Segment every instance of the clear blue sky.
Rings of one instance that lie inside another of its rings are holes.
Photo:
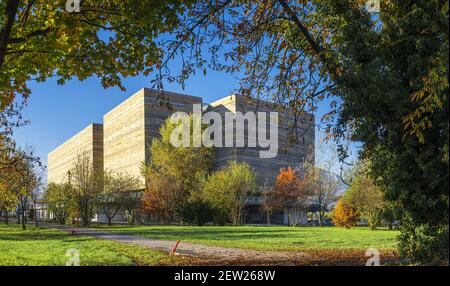
[[[32,93],[27,106],[23,111],[24,118],[32,121],[29,125],[16,130],[14,136],[20,146],[30,145],[34,146],[36,153],[46,166],[48,153],[91,123],[102,123],[103,114],[107,112],[140,89],[146,87],[152,87],[150,82],[152,78],[140,76],[133,78],[125,79],[123,83],[127,90],[123,92],[118,88],[103,89],[98,78],[93,78],[83,81],[73,80],[61,86],[57,84],[55,78],[43,83],[30,82]],[[165,85],[165,90],[193,95],[202,97],[204,102],[211,102],[222,97],[229,95],[239,87],[238,80],[229,74],[218,72],[209,71],[205,77],[202,73],[198,73],[187,82],[184,90],[178,84]],[[320,106],[315,121],[329,108],[325,103]]]

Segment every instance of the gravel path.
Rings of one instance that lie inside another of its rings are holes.
[[[177,248],[176,253],[184,255],[190,255],[215,261],[237,261],[244,260],[259,261],[260,263],[269,262],[276,262],[284,265],[295,264],[302,260],[307,259],[307,254],[299,252],[265,251],[249,250],[225,247],[211,246],[189,243],[181,241]],[[69,232],[75,231],[76,235],[84,235],[124,243],[128,243],[159,250],[169,253],[171,253],[176,241],[155,239],[148,238],[123,234],[114,233],[97,229],[76,227],[51,224],[40,224],[49,228],[57,229]]]

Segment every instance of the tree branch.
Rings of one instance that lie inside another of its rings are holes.
[[[20,43],[25,41],[29,38],[37,36],[43,36],[47,34],[51,31],[51,29],[50,27],[43,30],[37,30],[30,33],[23,37],[19,38],[12,38],[9,40],[9,44],[15,44]]]

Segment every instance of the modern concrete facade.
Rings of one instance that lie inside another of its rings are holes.
[[[78,155],[85,155],[89,157],[93,164],[94,171],[103,171],[103,124],[90,124],[90,125],[52,151],[48,155],[48,182],[59,183],[67,182],[68,178],[68,171],[73,168],[73,166],[77,159]]]
[[[226,112],[231,112],[235,114],[239,112],[244,115],[248,112],[262,112],[267,114],[267,120],[266,129],[268,134],[270,129],[278,127],[278,151],[276,157],[272,158],[260,158],[260,151],[265,149],[258,147],[248,147],[248,133],[253,131],[256,135],[258,130],[254,130],[258,124],[252,127],[247,122],[243,130],[237,130],[234,125],[235,135],[234,139],[236,147],[236,141],[241,140],[245,143],[245,147],[239,147],[217,148],[214,166],[216,170],[227,164],[228,161],[233,160],[240,162],[247,162],[255,171],[257,175],[257,181],[260,186],[272,184],[277,176],[280,168],[293,167],[297,166],[306,157],[308,146],[313,145],[315,140],[314,123],[314,116],[308,113],[297,120],[296,132],[299,136],[299,142],[295,144],[289,142],[292,135],[291,125],[295,119],[291,112],[284,109],[277,108],[266,102],[259,101],[238,95],[231,95],[214,102],[209,105],[209,110],[223,114]],[[278,112],[278,122],[269,121],[269,112]],[[225,132],[225,126],[222,131]]]
[[[148,147],[153,139],[159,136],[159,130],[162,124],[173,112],[180,111],[191,113],[193,104],[202,104],[202,98],[166,92],[162,98],[159,91],[148,89],[142,89],[109,112],[104,115],[104,166],[105,170],[109,170],[130,175],[141,178],[143,184],[144,182],[140,170],[142,162],[149,158]]]
[[[150,158],[148,147],[154,138],[159,137],[159,130],[164,121],[173,113],[179,111],[191,113],[193,108],[193,104],[202,104],[202,98],[174,93],[157,91],[150,89],[142,89],[104,115],[102,124],[92,124],[57,148],[48,155],[48,181],[60,183],[67,179],[67,172],[73,165],[79,153],[88,152],[92,155],[95,170],[108,170],[140,177],[144,189],[144,180],[140,171],[142,163]],[[272,185],[279,172],[279,168],[294,167],[304,159],[310,145],[314,145],[314,115],[306,114],[297,119],[296,132],[300,135],[296,144],[292,144],[290,138],[294,119],[292,113],[285,109],[277,108],[270,104],[238,95],[231,95],[207,105],[207,111],[214,111],[224,116],[225,112],[237,113],[258,112],[278,112],[278,154],[273,158],[259,158],[261,147],[230,147],[216,148],[213,169],[220,169],[231,160],[248,163],[255,171],[259,187]],[[260,200],[256,197],[249,202],[249,209],[253,216],[248,218],[249,223],[265,219],[265,215],[259,211]],[[255,132],[246,124],[246,130],[235,130],[243,133],[235,132],[234,141],[239,140],[247,141],[248,132]],[[271,218],[274,223],[287,223],[288,218],[285,211],[273,214],[279,219]],[[275,128],[275,122],[266,123],[266,129]]]

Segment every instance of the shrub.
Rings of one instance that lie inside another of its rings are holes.
[[[176,209],[176,214],[179,219],[184,223],[191,224],[195,224],[199,226],[203,226],[211,219],[213,215],[213,211],[209,204],[205,202],[199,198],[195,198],[179,205]]]
[[[213,210],[213,220],[214,224],[219,226],[223,226],[228,222],[228,218],[227,214],[221,211],[217,210]]]
[[[356,226],[358,224],[360,217],[360,213],[354,208],[347,206],[341,198],[336,205],[334,209],[334,213],[333,222],[336,226],[342,227],[349,228]]]
[[[399,248],[401,256],[409,258],[413,260],[413,262],[418,262],[422,264],[431,264],[448,263],[449,257],[449,226],[438,226],[434,227],[427,224],[422,224],[415,227],[410,218],[405,218],[402,222],[400,229],[401,233],[399,237]]]

